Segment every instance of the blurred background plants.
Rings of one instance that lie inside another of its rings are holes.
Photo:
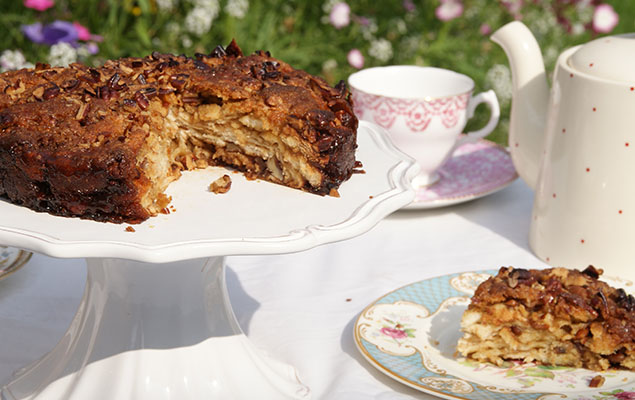
[[[511,78],[507,61],[501,49],[489,40],[490,33],[509,21],[521,20],[531,29],[541,45],[547,68],[551,70],[559,53],[564,49],[604,34],[635,31],[635,2],[613,0],[399,0],[387,1],[365,0],[325,0],[321,2],[290,0],[15,0],[4,1],[0,13],[0,70],[30,67],[38,61],[62,66],[77,61],[99,66],[105,59],[129,56],[144,56],[155,50],[178,54],[208,53],[219,44],[228,44],[234,37],[247,54],[262,48],[294,66],[323,77],[333,84],[361,68],[395,64],[410,64],[448,68],[467,74],[476,81],[476,92],[494,88],[502,107],[501,124],[489,138],[500,143],[506,143],[511,92]],[[466,129],[477,128],[488,118],[487,110],[481,108]]]

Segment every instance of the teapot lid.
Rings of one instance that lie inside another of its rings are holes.
[[[616,81],[635,81],[635,33],[620,35],[599,38],[589,42],[578,49],[570,58],[569,63],[572,68],[578,71],[598,78]]]

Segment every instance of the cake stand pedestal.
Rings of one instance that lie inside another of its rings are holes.
[[[268,357],[256,348],[241,331],[230,306],[224,279],[224,256],[161,264],[155,264],[116,259],[88,259],[87,285],[77,313],[65,335],[53,350],[40,360],[21,371],[2,390],[3,399],[252,399],[310,399],[310,390],[300,382],[294,368]]]
[[[135,227],[135,232],[125,232],[125,226],[49,216],[0,201],[0,243],[32,250],[59,257],[83,257],[87,259],[87,284],[78,310],[67,332],[55,347],[41,359],[19,371],[0,390],[2,400],[57,400],[118,399],[152,400],[193,399],[310,399],[311,391],[300,381],[294,368],[270,357],[254,346],[242,332],[235,318],[227,295],[224,272],[224,256],[232,254],[270,254],[303,250],[321,244],[353,237],[368,230],[388,214],[408,204],[415,195],[410,183],[419,171],[414,162],[393,147],[379,128],[362,122],[358,134],[358,157],[364,164],[365,174],[356,175],[340,189],[341,198],[320,197],[263,182],[249,182],[234,174],[232,189],[227,195],[213,197],[203,189],[218,175],[226,172],[213,169],[187,174],[169,188],[177,213],[151,219]],[[264,204],[269,212],[252,211],[256,204]]]

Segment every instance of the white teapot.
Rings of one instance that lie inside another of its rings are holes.
[[[514,164],[519,174],[535,191],[535,195],[530,232],[530,246],[536,255],[550,265],[581,269],[591,264],[605,270],[607,275],[635,279],[635,34],[598,38],[586,44],[565,50],[558,58],[550,92],[539,46],[529,29],[519,21],[504,25],[490,37],[502,47],[510,60],[513,82],[513,92],[509,144]]]

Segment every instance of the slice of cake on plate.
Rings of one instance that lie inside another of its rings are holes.
[[[458,342],[457,350],[464,356],[480,362],[489,362],[500,365],[506,360],[517,360],[548,365],[568,366],[601,371],[611,368],[619,368],[635,371],[635,298],[623,290],[614,288],[598,279],[602,271],[590,266],[583,271],[556,268],[540,270],[517,269],[512,267],[501,268],[496,276],[489,279],[479,286],[462,318],[461,325],[464,336]]]

